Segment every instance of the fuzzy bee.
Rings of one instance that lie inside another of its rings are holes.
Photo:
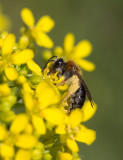
[[[60,85],[68,84],[69,86],[68,92],[67,92],[65,97],[64,98],[62,102],[63,102],[69,99],[70,97],[69,112],[77,108],[82,108],[82,106],[83,106],[87,95],[89,100],[90,100],[91,105],[93,108],[92,98],[87,86],[81,75],[81,71],[79,67],[71,60],[68,60],[66,63],[63,58],[61,58],[57,59],[57,56],[54,56],[50,58],[47,63],[44,67],[43,70],[44,70],[49,62],[53,61],[53,63],[51,65],[48,75],[52,74],[56,74],[54,73],[58,72],[57,77],[58,75],[58,79],[59,78],[63,76],[64,78],[64,80],[60,83],[56,85],[58,86],[62,86]],[[54,58],[56,59],[53,59]]]

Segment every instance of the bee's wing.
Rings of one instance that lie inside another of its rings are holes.
[[[87,95],[92,107],[93,107],[93,102],[91,94],[84,80],[81,75],[77,72],[76,73],[76,74],[80,80],[85,89]]]

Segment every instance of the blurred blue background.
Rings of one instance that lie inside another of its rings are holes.
[[[19,29],[22,24],[22,21],[20,16],[20,12],[22,8],[26,7],[30,8],[33,12],[37,21],[42,15],[49,15],[55,20],[56,24],[54,29],[49,34],[56,45],[62,45],[65,34],[69,32],[74,32],[76,39],[76,43],[83,39],[88,39],[92,43],[93,47],[93,52],[88,59],[96,64],[96,71],[89,73],[84,71],[84,77],[87,83],[92,95],[94,100],[98,105],[98,109],[96,114],[90,121],[86,122],[86,127],[96,130],[97,134],[97,138],[95,142],[89,147],[84,144],[80,144],[80,154],[83,160],[123,160],[123,106],[122,102],[123,88],[122,82],[123,82],[123,40],[123,1],[121,0],[66,0],[22,0],[18,1],[14,0],[0,0],[0,4],[2,5],[3,13],[9,16],[10,20],[12,21],[12,25],[11,32],[13,32],[19,36]],[[41,50],[38,48],[38,54],[36,58],[36,62],[42,66],[41,54]]]

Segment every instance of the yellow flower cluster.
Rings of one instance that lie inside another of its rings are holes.
[[[35,26],[34,23],[34,18],[32,12],[28,8],[24,8],[21,12],[21,16],[24,22],[28,26],[21,29],[22,35],[17,42],[15,35],[11,33],[3,32],[0,35],[0,159],[3,160],[56,160],[80,160],[78,153],[79,149],[77,141],[90,145],[96,140],[96,131],[86,128],[83,123],[92,117],[96,111],[97,107],[95,103],[92,109],[89,101],[86,101],[82,109],[76,109],[69,115],[67,114],[61,101],[61,97],[62,95],[58,87],[53,84],[58,81],[57,75],[47,76],[48,68],[46,68],[43,73],[41,69],[33,60],[34,54],[32,47],[33,42],[43,47],[49,48],[53,47],[53,41],[45,34],[52,29],[54,25],[54,21],[48,16],[43,16]],[[81,45],[88,49],[83,50],[83,57],[88,55],[92,48],[89,42],[85,41],[82,42],[75,47],[73,47],[71,40],[72,34],[69,34],[66,38],[64,46],[65,51],[64,54],[68,53],[67,57],[72,58],[76,56],[80,59],[79,52]],[[88,65],[82,59],[84,66],[88,67]],[[71,55],[72,50],[76,51]]]
[[[92,51],[92,47],[91,43],[87,40],[83,40],[79,42],[75,47],[74,44],[75,39],[73,34],[72,33],[68,33],[65,37],[63,45],[63,48],[59,46],[54,48],[53,51],[51,51],[47,50],[43,52],[43,58],[46,60],[50,58],[50,57],[54,55],[55,56],[62,57],[66,60],[72,59],[73,60],[83,69],[87,71],[93,71],[95,68],[95,64],[91,62],[84,59],[82,59],[90,55]]]

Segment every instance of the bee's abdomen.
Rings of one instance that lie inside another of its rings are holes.
[[[78,108],[82,108],[83,105],[85,101],[86,96],[86,92],[82,84],[81,84],[80,88],[71,96],[70,101],[70,112],[75,109]]]

